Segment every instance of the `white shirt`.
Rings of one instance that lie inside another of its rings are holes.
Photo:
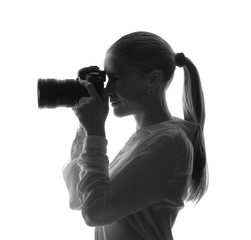
[[[183,207],[187,194],[192,172],[193,160],[193,147],[192,143],[194,134],[197,129],[196,125],[178,118],[172,120],[142,128],[135,132],[115,158],[110,164],[106,155],[107,139],[97,136],[86,136],[84,131],[78,130],[77,135],[72,147],[71,160],[63,167],[63,174],[69,192],[71,209],[80,209],[87,225],[95,227],[95,240],[169,240],[173,239],[171,230],[179,211]]]

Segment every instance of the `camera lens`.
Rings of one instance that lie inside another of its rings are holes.
[[[38,94],[37,92],[38,100],[38,107],[41,108],[45,108],[68,107],[72,107],[78,102],[81,97],[88,97],[89,95],[88,91],[76,80],[67,80],[45,79],[39,79],[38,82]]]
[[[90,68],[84,68],[80,70],[78,74],[79,76],[77,80],[69,79],[64,80],[50,79],[38,79],[37,91],[38,101],[38,108],[45,108],[68,107],[74,107],[79,101],[80,97],[89,97],[89,93],[87,89],[82,85],[80,83],[78,79],[85,79],[93,84],[97,91],[102,98],[102,92],[103,92],[106,75],[105,71],[101,71],[96,69],[94,66],[95,70],[90,69],[94,67],[89,67]]]

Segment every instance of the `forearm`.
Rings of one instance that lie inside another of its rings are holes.
[[[69,204],[70,208],[76,210],[80,210],[82,205],[77,193],[76,187],[79,182],[80,178],[79,180],[80,167],[77,164],[77,158],[74,160],[70,161],[64,165],[63,170],[63,175],[64,181],[65,181],[69,196]]]
[[[70,160],[65,163],[62,170],[63,175],[69,195],[69,204],[71,209],[81,209],[81,203],[79,199],[77,194],[76,187],[79,182],[79,178],[80,168],[77,164],[77,160],[83,149],[84,140],[86,136],[84,129],[80,126],[76,133],[76,136],[74,140],[72,145],[71,152]]]
[[[86,133],[84,129],[80,126],[79,126],[78,130],[77,130],[75,138],[72,144],[71,151],[71,160],[73,160],[77,158],[78,158],[81,153],[83,149],[84,140],[86,137]]]
[[[100,202],[102,198],[109,189],[110,182],[108,169],[109,163],[108,157],[106,156],[107,140],[100,136],[90,136],[86,138],[83,151],[78,159],[78,164],[81,168],[80,177],[80,181],[77,187],[79,197],[83,205],[82,210],[83,216],[85,219],[87,223],[90,216],[90,212],[93,207],[99,209],[100,207]]]

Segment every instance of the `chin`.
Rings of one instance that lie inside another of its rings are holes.
[[[114,109],[114,111],[113,112],[116,117],[124,117],[132,115],[132,113],[127,112],[122,110],[125,110],[123,109]]]
[[[125,117],[130,115],[132,114],[126,114],[122,112],[114,111],[114,115],[117,117]]]

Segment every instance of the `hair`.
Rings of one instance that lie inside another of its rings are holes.
[[[195,123],[198,126],[193,143],[194,152],[193,165],[193,170],[188,193],[187,201],[192,201],[198,203],[208,189],[208,173],[204,137],[205,107],[204,96],[198,71],[192,61],[183,55],[182,65],[184,69],[183,107],[184,119],[187,121]],[[124,36],[114,43],[106,52],[117,57],[125,57],[132,64],[137,65],[140,71],[158,69],[162,71],[164,78],[164,83],[165,89],[169,86],[173,78],[176,67],[181,65],[176,62],[177,56],[168,43],[160,37],[152,33],[139,31],[141,32],[135,32]]]

